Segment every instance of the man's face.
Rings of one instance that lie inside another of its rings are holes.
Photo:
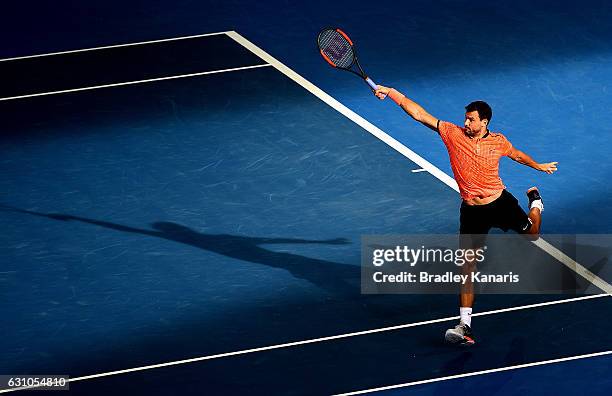
[[[481,132],[486,130],[486,121],[481,120],[477,111],[473,111],[465,113],[465,120],[464,125],[466,130],[465,132],[470,136],[476,136]]]

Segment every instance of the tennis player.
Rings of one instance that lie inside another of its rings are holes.
[[[541,214],[544,208],[542,199],[537,188],[533,187],[527,190],[529,213],[525,213],[514,196],[505,189],[498,172],[500,157],[506,156],[519,163],[549,174],[557,171],[557,162],[537,163],[528,155],[512,146],[506,137],[500,133],[488,131],[492,115],[492,108],[485,101],[475,101],[465,107],[465,119],[463,127],[433,117],[418,104],[394,89],[379,85],[374,94],[381,100],[388,96],[415,120],[435,131],[439,134],[447,149],[454,177],[458,185],[462,201],[460,209],[460,234],[486,234],[494,227],[507,231],[511,229],[535,240],[538,236],[541,224]],[[475,342],[471,327],[471,318],[474,299],[473,285],[469,282],[461,286],[460,299],[460,321],[458,325],[446,331],[445,338],[447,342],[472,346]],[[474,271],[473,263],[463,267],[464,272]]]

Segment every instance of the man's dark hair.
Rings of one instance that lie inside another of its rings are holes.
[[[492,115],[492,110],[490,106],[486,102],[482,101],[475,101],[468,104],[465,108],[466,112],[477,111],[481,120],[486,119],[488,120],[488,123],[490,123]]]

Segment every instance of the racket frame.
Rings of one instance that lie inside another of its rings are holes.
[[[345,32],[338,28],[329,27],[321,30],[317,37],[317,44],[320,53],[324,59],[328,63],[333,67],[339,69],[351,72],[363,79],[369,86],[373,90],[377,90],[377,85],[367,76],[359,62],[356,50],[354,45],[352,41]],[[332,62],[329,58],[323,51],[320,46],[320,41],[319,39],[322,33],[330,30],[334,31],[343,36],[350,46],[353,54],[351,64],[347,67],[342,67],[338,66]],[[359,72],[352,69],[353,64],[358,66]]]

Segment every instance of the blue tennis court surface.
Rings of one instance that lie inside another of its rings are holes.
[[[406,119],[391,115],[390,103],[347,102],[353,113],[331,102],[315,87],[308,89],[281,64],[260,56],[225,32],[197,37],[0,62],[2,93],[3,136],[0,145],[0,217],[4,226],[0,239],[0,276],[2,325],[0,374],[70,374],[72,394],[256,394],[319,395],[371,390],[373,394],[414,395],[469,394],[476,388],[485,394],[607,394],[611,391],[611,299],[603,294],[583,296],[551,295],[485,295],[478,298],[475,321],[479,342],[477,348],[460,350],[443,344],[443,333],[456,319],[456,295],[360,295],[360,236],[388,234],[454,234],[458,228],[459,198],[455,190],[420,166],[371,133],[373,126],[361,127],[361,116],[392,132]],[[553,232],[566,232],[559,213],[566,201],[551,210]],[[597,268],[604,282],[612,282],[607,271]],[[420,137],[415,144],[418,149],[430,138]],[[393,119],[379,123],[374,115]],[[605,223],[607,205],[598,221]],[[365,85],[355,91],[368,95]],[[509,177],[511,188],[520,181]],[[586,227],[572,232],[594,232]],[[393,134],[405,144],[407,137]]]

